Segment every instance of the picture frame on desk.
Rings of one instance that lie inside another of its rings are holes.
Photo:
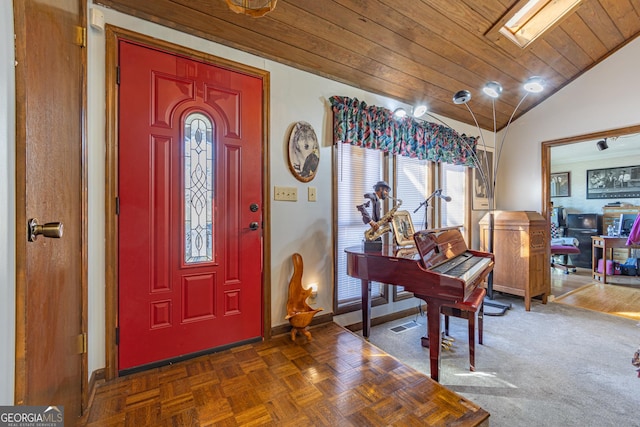
[[[636,198],[640,198],[640,165],[634,166],[617,167],[587,170],[586,173],[587,184],[586,199],[607,199]]]

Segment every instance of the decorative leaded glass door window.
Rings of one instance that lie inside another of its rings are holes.
[[[200,263],[213,261],[213,178],[214,174],[213,149],[213,124],[210,118],[198,111],[187,115],[184,125],[185,144],[184,159],[184,169],[185,173],[184,186],[184,195],[185,199],[184,210],[185,223],[184,246],[184,261],[188,264]]]

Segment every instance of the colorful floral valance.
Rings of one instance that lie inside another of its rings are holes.
[[[368,106],[354,98],[332,96],[330,100],[334,117],[334,144],[345,143],[366,148],[381,150],[392,154],[421,159],[458,165],[474,166],[472,159],[476,150],[478,137],[469,137],[463,134],[461,135],[449,127],[408,117],[400,119],[394,118],[391,111],[382,107],[374,106]]]

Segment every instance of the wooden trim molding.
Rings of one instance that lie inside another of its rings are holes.
[[[640,133],[640,125],[636,125],[615,129],[607,130],[553,140],[545,141],[541,142],[541,198],[541,214],[546,219],[550,226],[550,204],[551,200],[550,195],[551,153],[551,147],[560,146],[583,141],[594,140],[627,134]],[[551,269],[547,269],[544,276],[545,284],[550,283],[551,277]],[[550,238],[547,247],[548,259],[550,259]]]
[[[331,312],[326,314],[320,315],[315,315],[309,326],[311,327],[332,322],[334,316]],[[275,326],[270,330],[270,335],[273,337],[284,334],[289,334],[292,328],[289,323],[279,325]]]
[[[97,387],[101,384],[105,382],[105,369],[98,369],[92,373],[88,383],[86,396],[86,400],[84,408],[82,417],[79,421],[78,425],[87,425],[87,419],[89,415],[91,406],[92,406],[96,392]]]
[[[541,191],[542,199],[542,206],[541,213],[545,218],[549,219],[550,212],[549,210],[550,198],[549,187],[550,189],[551,154],[551,148],[555,146],[567,145],[572,143],[593,140],[608,138],[629,134],[640,133],[640,125],[626,127],[596,132],[542,142],[541,147],[542,151],[541,156],[541,167],[542,187]]]
[[[411,308],[370,319],[372,327],[392,321],[404,318],[409,316],[416,315],[416,308]],[[344,326],[353,332],[362,330],[362,321],[357,323]],[[422,303],[421,308],[423,313],[426,313],[426,304]]]

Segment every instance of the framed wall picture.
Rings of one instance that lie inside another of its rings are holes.
[[[409,212],[405,210],[401,211],[397,211],[392,220],[392,226],[394,233],[395,239],[398,246],[406,246],[414,244],[413,235],[415,232]]]
[[[292,173],[299,181],[308,182],[314,178],[319,164],[320,156],[319,146],[316,134],[312,126],[308,122],[301,121],[294,124],[291,131],[288,147],[288,155],[289,167]]]
[[[550,197],[570,197],[570,172],[559,172],[557,173],[550,173]]]
[[[477,147],[476,154],[479,166],[484,173],[486,178],[486,182],[482,178],[482,174],[478,169],[478,167],[472,169],[473,196],[472,201],[472,210],[488,210],[489,206],[488,191],[493,182],[494,154],[492,150],[488,148],[485,150]]]
[[[640,198],[640,166],[629,166],[625,167],[616,167],[601,169],[586,170],[587,186],[587,199],[607,199],[630,198]]]

